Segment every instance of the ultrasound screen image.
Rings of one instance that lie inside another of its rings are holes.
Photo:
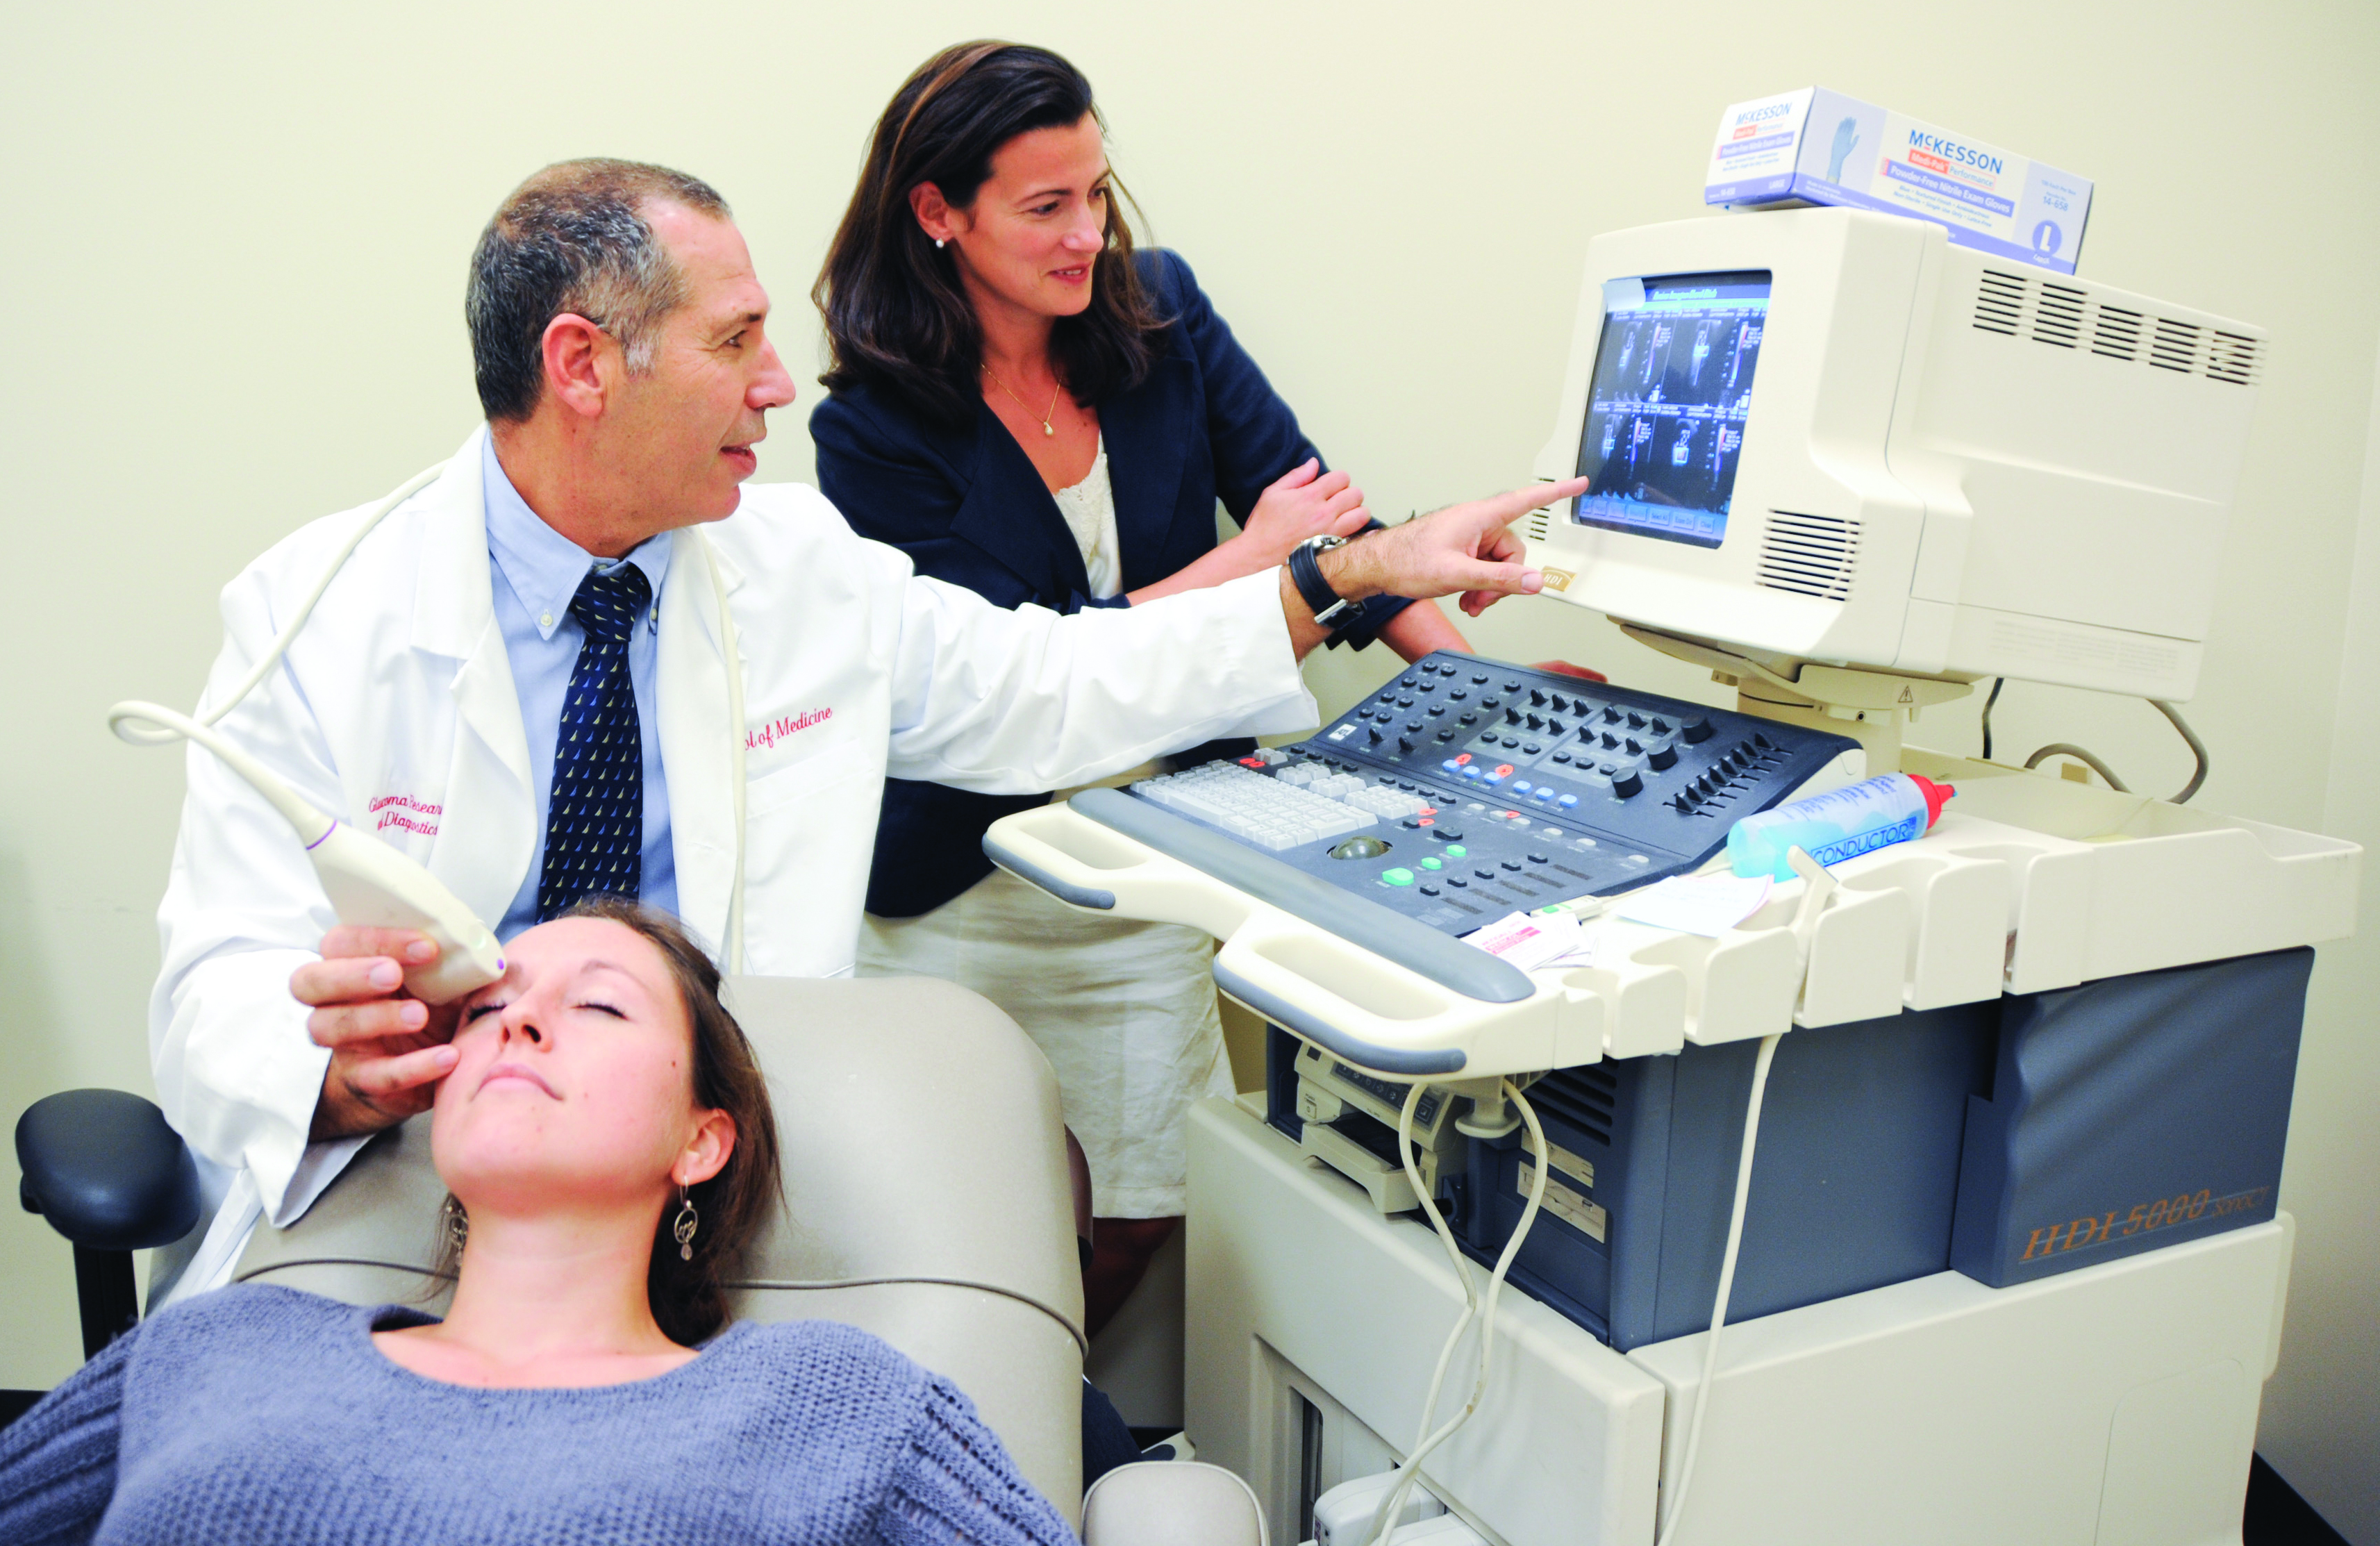
[[[1607,302],[1577,470],[1592,481],[1572,505],[1572,518],[1581,524],[1715,548],[1724,537],[1769,300],[1771,274],[1765,271],[1671,275],[1643,279],[1640,300],[1632,285]]]

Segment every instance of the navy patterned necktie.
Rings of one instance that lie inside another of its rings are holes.
[[[585,632],[560,720],[536,915],[540,922],[555,918],[588,894],[609,894],[634,899],[639,895],[642,838],[641,737],[628,661],[628,641],[650,596],[650,585],[639,566],[624,563],[609,572],[589,569],[569,607]]]

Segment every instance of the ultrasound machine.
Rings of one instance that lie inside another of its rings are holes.
[[[1951,245],[1937,226],[1851,209],[1723,215],[1604,235],[1589,246],[1562,398],[1537,473],[1592,484],[1520,526],[1549,596],[1710,672],[1733,700],[1705,703],[1452,653],[1422,660],[1308,738],[1007,817],[985,839],[994,861],[1078,907],[1208,930],[1220,989],[1269,1023],[1268,1086],[1192,1116],[1184,1405],[1189,1441],[1255,1485],[1279,1540],[1378,1540],[1369,1502],[1412,1473],[1392,1542],[2188,1542],[2236,1540],[2261,1386],[2277,1358],[2293,1223],[2275,1204],[2312,944],[2350,931],[2361,855],[2353,845],[1914,743],[1911,720],[1997,677],[2178,702],[2193,692],[2266,339],[2254,326]],[[1636,889],[1714,867],[1737,818],[1894,770],[1953,783],[1959,794],[1927,835],[1777,884],[1749,918],[1710,935],[1621,917]],[[1591,962],[1527,971],[1464,939],[1488,923],[1556,904],[1585,921]],[[1500,1265],[1508,1281],[1481,1366],[1479,1318],[1439,1351]]]

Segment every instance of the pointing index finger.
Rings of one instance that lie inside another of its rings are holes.
[[[1501,506],[1508,506],[1514,515],[1543,506],[1559,499],[1572,497],[1586,491],[1591,481],[1584,475],[1554,482],[1543,482],[1514,490],[1498,498],[1494,503]]]

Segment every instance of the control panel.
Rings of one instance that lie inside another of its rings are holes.
[[[1217,828],[1285,863],[1446,932],[1459,935],[1510,912],[1581,895],[1617,892],[1698,867],[1721,846],[1735,818],[1864,776],[1863,753],[1852,739],[1626,688],[1457,653],[1432,653],[1308,740],[1133,785],[1132,795]]]

